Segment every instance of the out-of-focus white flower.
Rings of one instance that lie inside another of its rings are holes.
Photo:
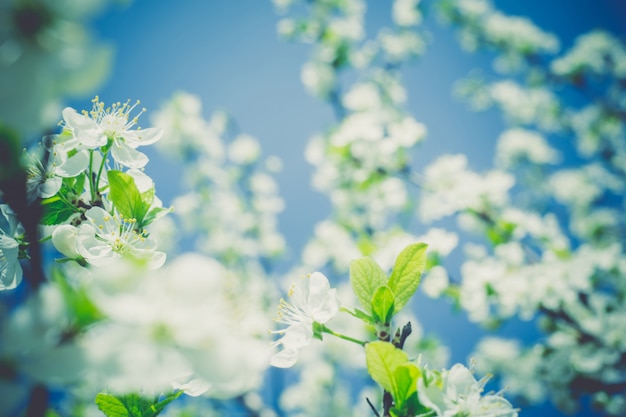
[[[144,236],[143,231],[136,230],[136,219],[124,219],[120,214],[112,215],[99,207],[92,207],[85,214],[89,222],[80,225],[77,232],[77,251],[91,264],[97,266],[107,266],[126,256],[147,262],[148,266],[153,269],[158,268],[165,262],[165,253],[156,250],[156,243],[153,239]]]
[[[321,268],[331,261],[340,270],[347,270],[349,264],[349,260],[357,258],[361,255],[356,243],[347,231],[338,224],[329,220],[318,223],[315,227],[314,232],[314,238],[309,241],[305,247],[302,255],[304,264],[312,268]]]
[[[420,24],[422,20],[422,14],[418,7],[420,0],[395,0],[393,4],[392,15],[393,20],[397,25],[406,27],[413,26]]]
[[[395,62],[399,62],[420,55],[424,52],[426,45],[424,39],[417,34],[411,31],[391,32],[393,31],[382,29],[378,36],[378,40],[382,49],[385,53],[390,61]]]
[[[428,296],[432,298],[439,298],[442,294],[449,286],[449,278],[447,273],[444,267],[438,265],[431,268],[426,274],[422,281],[420,286],[423,292]]]
[[[555,197],[559,202],[577,207],[587,207],[594,202],[597,198],[601,197],[606,190],[617,192],[623,191],[624,185],[618,177],[608,171],[603,167],[597,164],[591,164],[578,169],[573,169],[561,170],[553,174],[549,180],[549,185]]]
[[[547,89],[539,87],[529,88],[525,88],[513,81],[506,80],[491,84],[489,88],[489,92],[493,101],[498,104],[508,119],[514,122],[528,125],[532,124],[536,124],[545,129],[550,130],[555,130],[558,126],[558,114],[560,110],[559,101],[552,92]]]
[[[402,118],[399,122],[393,123],[389,125],[388,130],[389,139],[395,142],[400,146],[407,148],[409,148],[420,142],[425,138],[427,130],[424,124],[417,122],[412,116],[407,116]]]
[[[465,155],[458,154],[456,155],[445,155],[439,158],[426,168],[424,185],[425,191],[420,202],[419,211],[421,218],[425,221],[430,221],[466,209],[481,211],[492,206],[501,206],[508,201],[508,190],[514,185],[514,177],[502,171],[494,170],[481,176],[467,169],[467,159]]]
[[[24,233],[23,228],[18,221],[17,216],[7,204],[0,204],[0,291],[14,289],[22,281],[23,271],[18,259],[19,251],[19,243],[15,238]]]
[[[380,93],[376,85],[372,83],[360,83],[352,86],[350,90],[345,95],[343,99],[343,105],[347,108],[354,111],[364,111],[378,108],[381,104],[381,100]]]
[[[611,34],[602,30],[594,30],[577,38],[573,47],[563,56],[553,61],[551,67],[552,71],[556,74],[565,76],[577,74],[581,72],[586,71],[597,74],[612,74],[619,78],[626,76],[626,50],[620,41]]]
[[[243,134],[235,138],[228,148],[228,155],[231,161],[237,164],[247,165],[253,163],[259,158],[261,152],[259,142],[252,136]]]
[[[322,98],[326,98],[333,87],[335,83],[335,72],[330,64],[322,62],[308,62],[303,67],[301,73],[301,80],[307,90],[313,95]]]
[[[444,257],[448,255],[458,244],[459,239],[457,234],[453,232],[449,232],[440,228],[430,228],[427,233],[416,238],[416,241],[427,243],[429,252],[435,252],[439,255]]]
[[[494,43],[505,44],[516,52],[523,53],[553,53],[557,51],[559,47],[559,43],[558,38],[551,34],[544,32],[535,25],[529,19],[518,17],[504,15],[498,12],[494,12],[487,15],[483,22],[483,29],[488,39]]]
[[[245,299],[242,289],[232,289],[234,277],[217,261],[197,254],[184,254],[157,271],[149,271],[135,263],[121,261],[107,267],[91,269],[91,275],[83,280],[86,292],[98,310],[106,315],[107,320],[93,327],[85,336],[84,347],[91,364],[87,380],[94,386],[108,385],[112,390],[123,393],[141,388],[147,392],[167,390],[172,386],[183,389],[190,395],[206,395],[219,398],[232,398],[258,386],[262,380],[262,373],[267,367],[270,351],[266,339],[261,337],[270,322],[260,309],[259,290]]]
[[[539,134],[535,132],[518,128],[514,128],[506,131],[501,134],[498,140],[496,152],[496,161],[502,166],[506,168],[514,167],[521,162],[528,162],[534,164],[549,164],[557,162],[559,158],[559,153],[554,148],[550,147],[543,137]]]
[[[131,130],[137,123],[139,116],[144,113],[145,109],[131,118],[131,113],[139,103],[139,101],[132,105],[127,101],[123,103],[115,103],[110,107],[105,108],[105,104],[97,97],[92,100],[93,106],[91,111],[80,114],[71,108],[67,108],[63,111],[64,123],[64,129],[69,130],[78,141],[80,147],[91,149],[109,144],[113,158],[121,165],[131,168],[142,168],[148,163],[148,157],[134,148],[140,146],[153,144],[161,138],[162,132],[160,128],[137,129]]]
[[[548,389],[538,375],[542,368],[543,356],[543,348],[539,345],[523,350],[518,341],[492,337],[485,337],[478,344],[472,355],[476,364],[475,368],[479,372],[495,372],[501,375],[500,386],[512,395],[521,396],[534,404],[544,401],[548,393]]]
[[[71,339],[63,340],[71,326],[72,316],[66,305],[61,289],[55,283],[45,283],[23,303],[6,315],[0,323],[0,337],[3,341],[0,345],[0,356],[4,365],[17,374],[15,378],[7,378],[3,382],[11,385],[9,390],[4,385],[0,397],[4,400],[0,408],[4,415],[15,415],[10,410],[18,404],[12,403],[17,399],[6,397],[10,393],[25,401],[32,385],[41,384],[52,386],[66,386],[81,382],[84,370],[90,365],[85,360],[80,345]]]
[[[501,417],[515,417],[519,414],[506,399],[497,394],[482,395],[485,385],[489,379],[489,375],[477,381],[470,371],[463,364],[456,364],[449,370],[443,371],[440,377],[434,376],[441,381],[430,381],[426,383],[423,378],[419,378],[417,391],[421,403],[435,411],[437,417],[450,417],[455,416],[478,417],[486,416]]]
[[[328,279],[321,272],[316,272],[306,277],[302,283],[292,286],[289,292],[291,303],[281,299],[277,322],[289,325],[284,329],[272,332],[283,336],[273,345],[283,347],[280,351],[272,356],[270,363],[272,366],[286,368],[293,366],[297,361],[300,350],[311,343],[314,335],[313,327],[314,323],[324,324],[334,317],[339,310],[340,304],[336,294],[337,290],[330,287]]]

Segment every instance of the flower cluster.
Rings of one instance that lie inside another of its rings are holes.
[[[262,267],[258,261],[266,263],[280,256],[285,248],[285,242],[277,227],[277,215],[284,209],[284,203],[278,194],[278,187],[273,176],[281,167],[281,161],[275,157],[261,158],[258,141],[250,135],[236,134],[227,145],[222,137],[229,137],[229,120],[224,113],[216,112],[209,121],[202,119],[200,99],[190,94],[179,92],[155,114],[153,122],[167,132],[167,139],[159,143],[163,150],[178,149],[178,155],[186,164],[185,180],[190,191],[175,198],[174,203],[176,216],[183,228],[194,235],[199,250],[235,268],[252,271]]]

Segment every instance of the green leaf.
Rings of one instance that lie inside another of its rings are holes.
[[[63,272],[60,268],[52,268],[52,279],[58,286],[63,296],[65,304],[69,307],[74,320],[73,324],[80,330],[94,323],[99,321],[105,317],[97,308],[90,299],[85,289],[81,287],[76,288],[71,286]]]
[[[150,224],[155,220],[164,216],[173,210],[171,208],[157,207],[152,207],[147,213],[140,223],[138,220],[138,228],[141,229]]]
[[[143,417],[144,415],[143,411],[151,404],[136,394],[124,395],[126,396],[121,397],[121,401],[123,402],[129,413],[130,417]]]
[[[141,194],[142,201],[149,206],[151,205],[154,199],[155,195],[155,188],[153,187],[142,193]]]
[[[395,313],[399,312],[406,304],[414,294],[420,283],[421,275],[424,270],[426,263],[426,254],[427,244],[423,243],[416,243],[408,246],[400,253],[395,262],[388,284],[395,296]]]
[[[145,203],[134,181],[133,177],[120,171],[111,170],[107,172],[110,190],[109,197],[117,209],[125,218],[135,218],[140,225],[143,221],[144,217],[150,208],[150,204]]]
[[[342,311],[346,312],[354,317],[359,319],[363,321],[367,324],[375,324],[375,322],[374,318],[361,310],[360,310],[356,308],[352,310],[346,308],[342,308]]]
[[[387,278],[385,273],[376,262],[369,258],[365,257],[354,260],[350,262],[350,282],[353,290],[359,301],[368,313],[372,311],[371,301],[377,288],[387,283]]]
[[[366,362],[369,375],[380,385],[387,391],[391,393],[394,399],[398,398],[399,390],[398,382],[396,380],[396,372],[398,368],[408,362],[408,357],[405,352],[397,348],[388,342],[378,341],[368,343],[365,347],[366,355]]]
[[[67,220],[72,214],[76,212],[74,207],[57,196],[52,196],[54,197],[47,198],[41,201],[43,212],[40,223],[44,225],[55,225],[60,224]]]
[[[179,397],[184,391],[178,391],[167,394],[163,400],[158,401],[158,396],[150,399],[144,398],[136,394],[129,394],[118,397],[105,393],[99,393],[96,397],[95,401],[99,409],[108,417],[155,417],[159,415],[167,405]]]
[[[150,413],[145,414],[144,417],[155,417],[159,415],[167,405],[182,395],[183,391],[176,391],[166,396],[166,398],[150,407]]]
[[[378,323],[389,324],[394,313],[395,301],[394,295],[390,288],[386,285],[381,285],[375,291],[371,301],[373,318]]]
[[[416,393],[417,389],[417,381],[421,376],[421,371],[414,363],[407,363],[399,366],[393,375],[397,385],[397,396],[394,396],[395,404],[396,408],[403,409],[412,395]]]
[[[117,398],[109,394],[103,393],[98,393],[95,399],[95,402],[99,409],[108,417],[131,417],[127,408],[123,402]]]

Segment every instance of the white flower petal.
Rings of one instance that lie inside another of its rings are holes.
[[[67,225],[60,225],[53,230],[52,235],[52,242],[56,249],[68,258],[78,258],[80,255],[77,249],[77,244],[78,228],[74,226],[65,224]]]
[[[10,290],[16,288],[19,283],[21,282],[23,273],[18,258],[19,250],[19,246],[16,240],[6,235],[0,234],[0,290]]]
[[[146,155],[134,149],[124,142],[119,140],[115,140],[111,150],[112,155],[115,160],[120,164],[130,168],[140,168],[144,167],[147,163],[149,159]]]
[[[62,185],[62,178],[58,177],[53,177],[45,179],[47,180],[42,184],[40,188],[39,193],[42,198],[48,198],[54,196],[60,189]]]
[[[140,129],[139,130],[129,131],[125,132],[123,136],[128,145],[134,148],[140,146],[153,144],[161,139],[163,132],[161,128],[155,128]]]
[[[297,361],[299,354],[299,349],[284,349],[272,356],[270,360],[270,365],[280,368],[288,368],[293,366]]]
[[[55,171],[55,174],[61,177],[75,177],[88,168],[89,162],[89,156],[87,150],[83,150],[78,152],[74,155],[69,158],[62,164],[57,167]]]

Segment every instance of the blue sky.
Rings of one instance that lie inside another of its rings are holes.
[[[269,0],[152,1],[136,0],[129,5],[110,8],[105,15],[95,21],[94,32],[100,40],[114,44],[116,48],[115,62],[111,75],[98,93],[104,102],[140,99],[150,114],[176,91],[183,90],[201,96],[206,117],[216,109],[224,109],[234,117],[243,131],[259,138],[266,155],[278,155],[283,161],[284,169],[278,179],[287,207],[280,219],[294,262],[316,222],[325,218],[330,210],[326,197],[312,190],[310,184],[312,169],[304,160],[303,151],[310,137],[334,121],[329,106],[306,94],[299,80],[300,69],[310,52],[307,45],[286,43],[278,38],[275,28],[278,18]],[[494,143],[504,125],[497,111],[474,114],[451,94],[451,84],[477,66],[489,72],[490,60],[486,54],[471,55],[461,51],[452,32],[436,24],[431,18],[427,26],[434,37],[424,57],[407,68],[405,74],[410,109],[414,117],[428,126],[429,135],[416,157],[416,163],[422,166],[443,153],[466,152],[473,169],[486,169],[491,165]],[[526,0],[499,0],[494,4],[506,13],[528,17],[545,30],[557,34],[563,48],[569,47],[577,34],[600,27],[621,35],[626,34],[626,2],[619,0]],[[442,302],[433,302],[422,297],[417,301],[418,316],[426,328],[437,332],[444,341],[454,347],[452,359],[463,361],[480,332],[461,316],[451,316],[450,306]],[[155,179],[158,195],[167,203],[178,193],[179,181],[177,168],[161,156],[151,153],[152,160],[146,171]],[[369,34],[389,20],[389,0],[369,0],[367,19]],[[537,334],[533,324],[504,326],[503,333],[509,336],[519,335],[530,338]],[[84,109],[91,103],[87,99],[70,103],[75,107]]]

